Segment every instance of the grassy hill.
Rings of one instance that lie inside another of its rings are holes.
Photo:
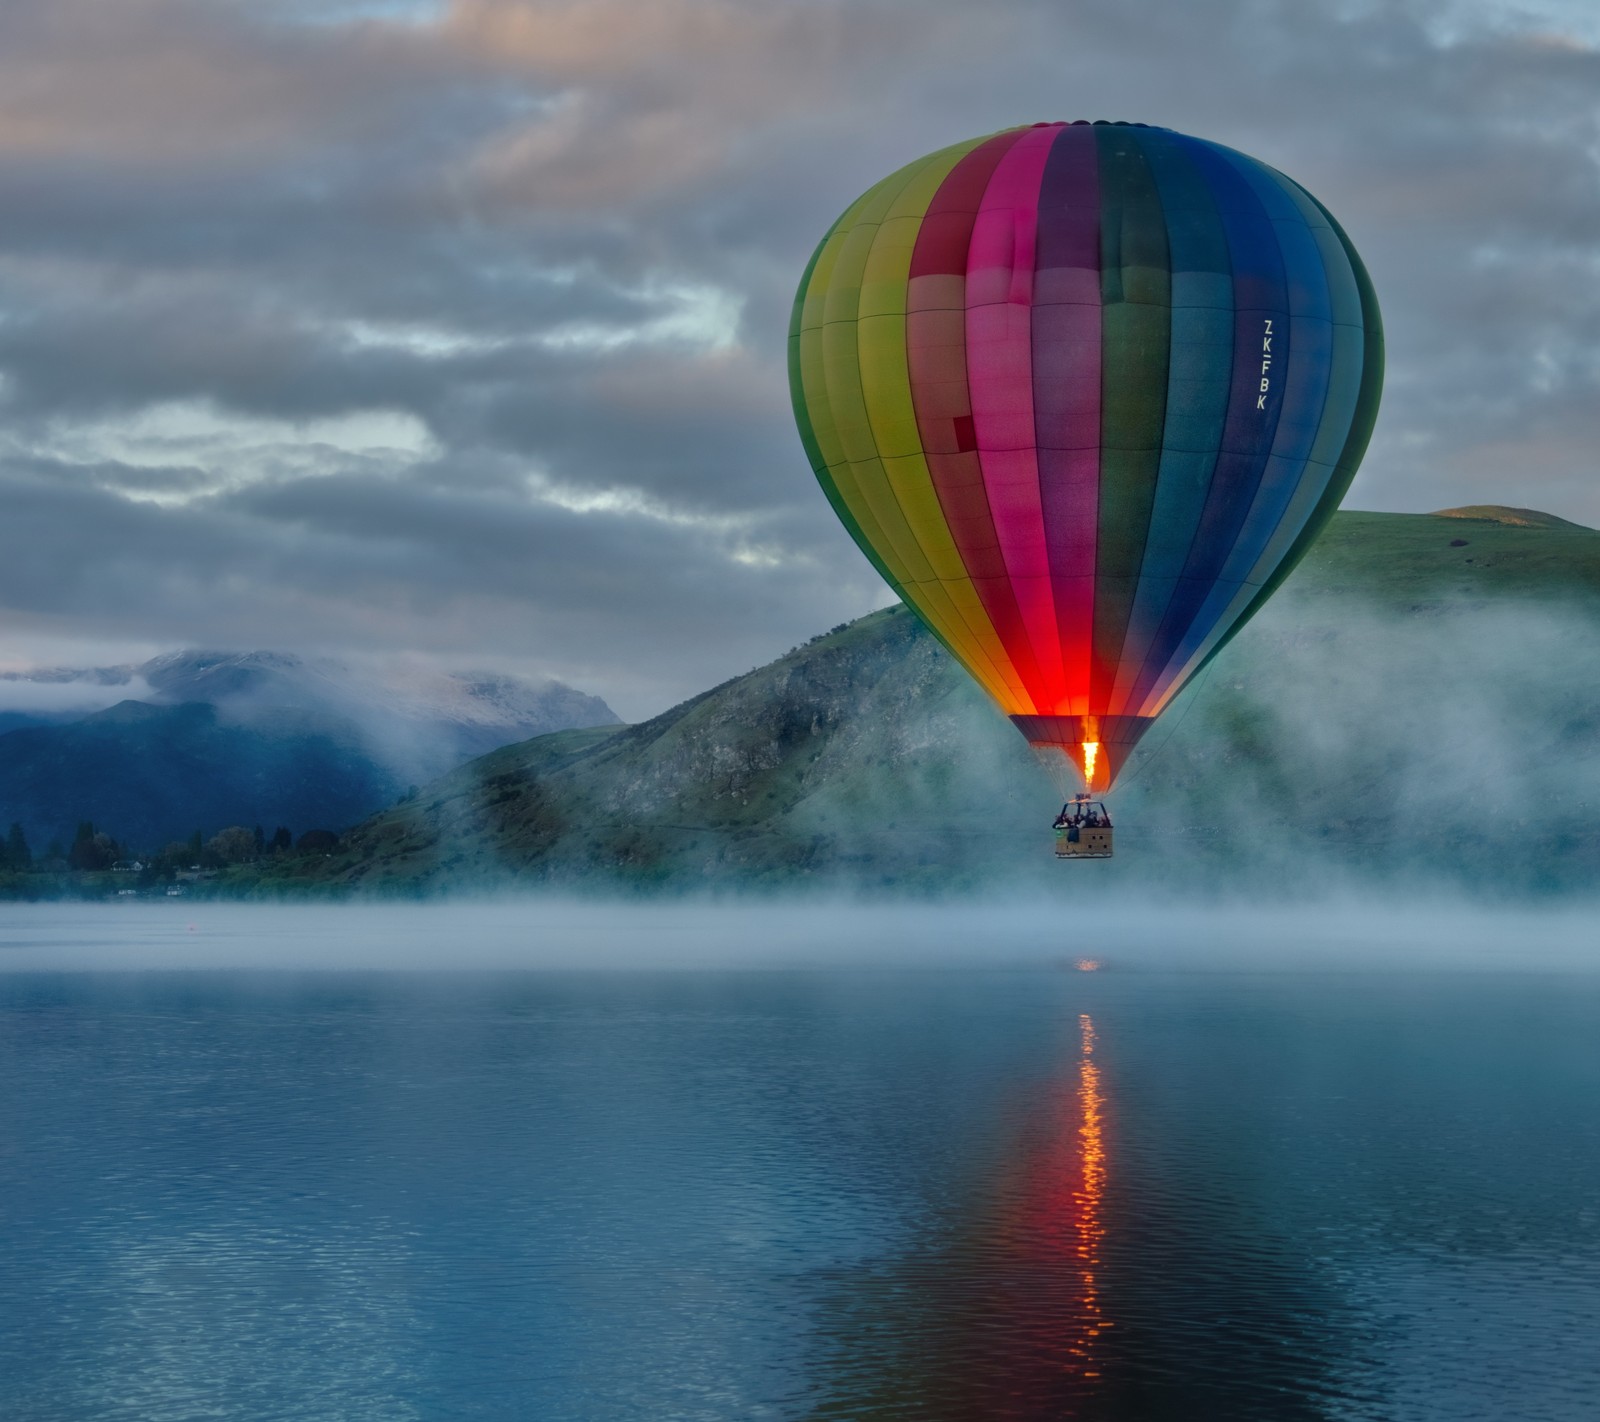
[[[1303,600],[1343,593],[1374,600],[1396,610],[1471,606],[1487,600],[1538,600],[1584,605],[1600,596],[1600,532],[1535,511],[1494,506],[1479,506],[1423,515],[1340,512],[1282,590],[1279,597]]]
[[[429,785],[416,799],[365,822],[334,858],[281,866],[235,888],[427,893],[513,883],[603,890],[830,886],[947,891],[1010,884],[1067,891],[1267,888],[1289,894],[1377,883],[1439,884],[1510,893],[1588,889],[1600,875],[1600,533],[1522,510],[1483,508],[1430,515],[1343,513],[1267,610],[1233,643],[1147,740],[1117,790],[1118,858],[1110,863],[1059,865],[1050,859],[1048,823],[1057,801],[1020,738],[909,613],[898,607],[872,615],[637,726],[565,732],[502,748]]]

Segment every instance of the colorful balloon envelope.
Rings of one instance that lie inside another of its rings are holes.
[[[958,144],[913,162],[864,193],[825,235],[799,285],[790,333],[791,392],[803,443],[832,506],[875,567],[1044,755],[1074,767],[1088,791],[1108,791],[1138,741],[1186,684],[1265,601],[1314,541],[1351,482],[1375,420],[1384,366],[1380,315],[1358,253],[1327,209],[1293,181],[1258,161],[1214,143],[1141,124],[1037,124]]]

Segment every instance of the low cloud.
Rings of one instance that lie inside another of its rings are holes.
[[[127,667],[103,669],[104,676],[89,674],[60,679],[48,679],[36,668],[25,676],[0,672],[0,712],[18,713],[24,716],[52,717],[58,715],[79,716],[99,711],[126,699],[147,699],[151,694],[150,688],[141,678],[131,675]]]

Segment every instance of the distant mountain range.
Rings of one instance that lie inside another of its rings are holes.
[[[1114,861],[1055,864],[1048,825],[1058,801],[1021,740],[915,618],[899,607],[875,614],[639,725],[570,730],[499,749],[452,772],[354,830],[340,855],[236,871],[236,889],[424,894],[518,883],[600,891],[823,887],[875,891],[1019,888],[1077,897],[1103,889],[1270,892],[1289,897],[1397,886],[1414,895],[1437,886],[1498,895],[1596,890],[1600,871],[1600,533],[1534,512],[1488,506],[1424,515],[1341,513],[1282,591],[1142,744],[1112,801],[1119,832]]]
[[[553,681],[540,683],[501,674],[450,674],[405,665],[374,670],[276,652],[232,653],[183,650],[135,666],[0,673],[0,704],[16,708],[0,716],[0,827],[18,820],[37,848],[70,834],[77,821],[90,819],[125,843],[149,849],[198,829],[208,836],[229,824],[341,829],[364,818],[405,791],[497,746],[567,728],[618,724],[605,702]],[[114,703],[84,714],[95,696]]]

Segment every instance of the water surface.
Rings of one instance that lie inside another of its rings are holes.
[[[43,917],[10,941],[26,970],[0,974],[0,1416],[34,1422],[124,1419],[1084,1418],[1089,1419],[1592,1419],[1600,1385],[1600,978],[1583,974],[1424,971],[1196,972],[1133,961],[1089,975],[1052,963],[983,966],[515,972],[42,971],[39,954],[116,950],[119,921]]]

